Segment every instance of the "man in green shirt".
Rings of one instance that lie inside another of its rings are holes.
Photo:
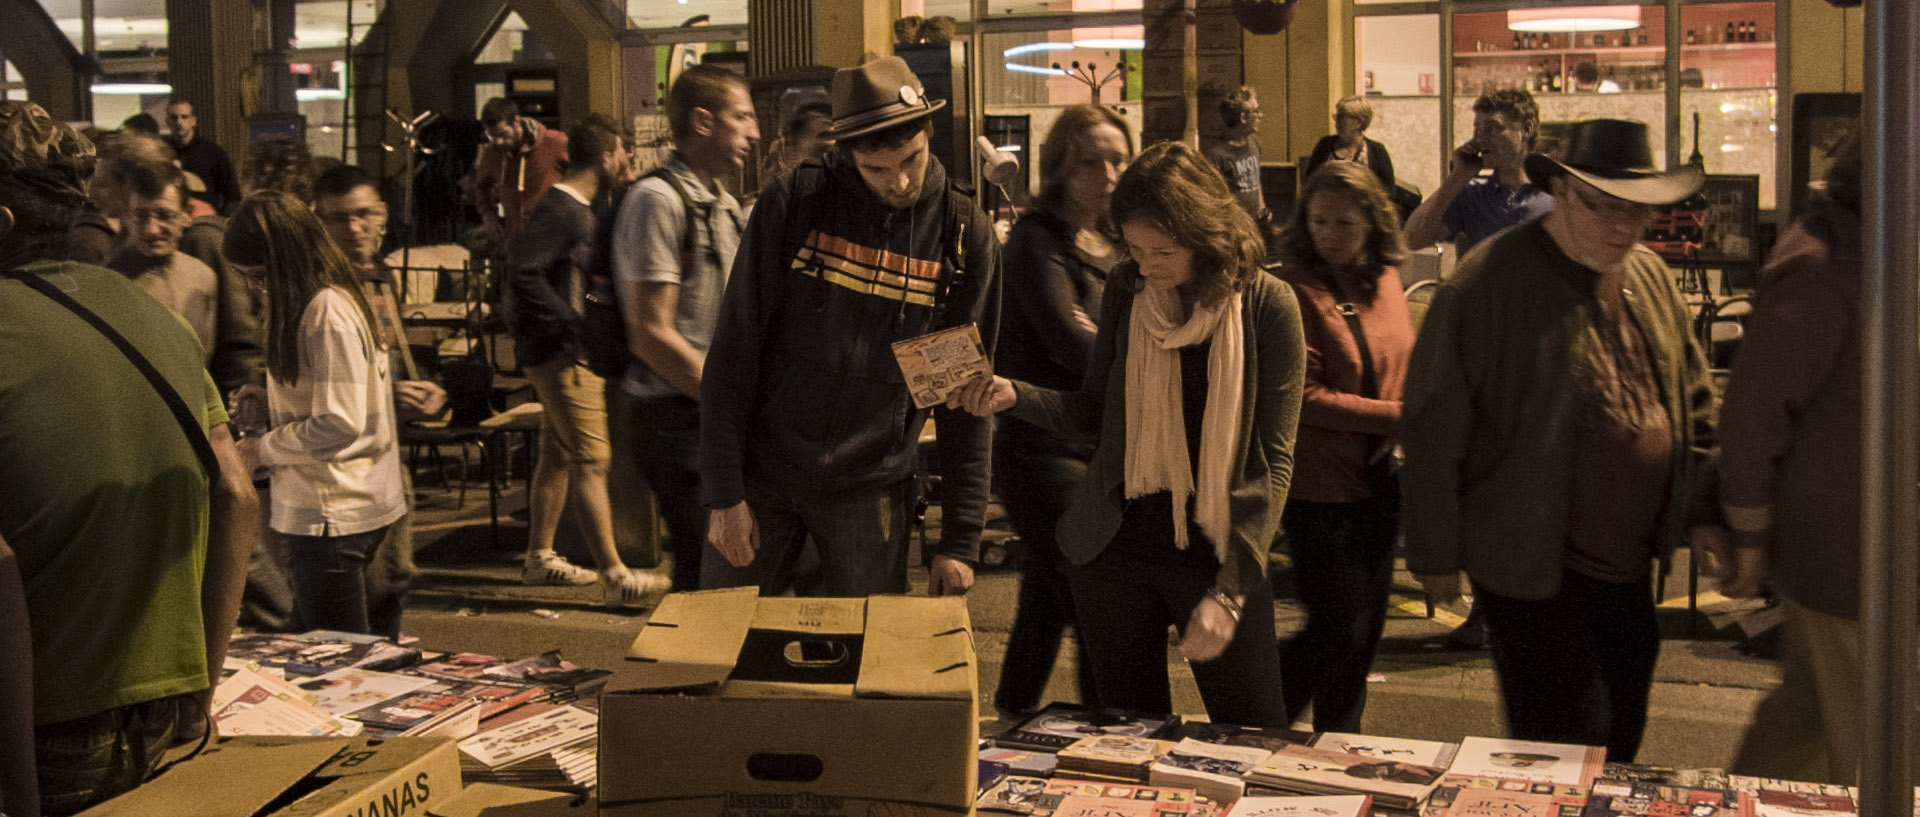
[[[258,503],[226,426],[228,418],[192,331],[172,312],[116,272],[87,265],[52,261],[81,202],[80,174],[64,148],[83,140],[31,103],[0,102],[0,271],[0,361],[0,538],[14,555],[0,560],[0,602],[24,597],[26,617],[0,616],[0,644],[30,643],[31,649],[0,654],[0,767],[0,806],[10,814],[71,814],[132,788],[151,776],[169,743],[205,734],[207,693],[219,675],[257,522]],[[104,333],[25,282],[31,277],[50,283],[124,336],[194,414],[218,465],[209,475],[189,437],[154,387]],[[10,750],[31,730],[29,757]],[[30,713],[17,706],[30,689]]]

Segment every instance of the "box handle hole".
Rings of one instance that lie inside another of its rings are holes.
[[[807,669],[823,669],[843,665],[849,660],[851,653],[847,645],[839,641],[803,639],[789,642],[782,651],[784,659],[793,667]]]
[[[823,772],[823,762],[816,756],[808,754],[786,753],[755,753],[747,759],[747,771],[754,780],[773,782],[811,782],[817,780]]]

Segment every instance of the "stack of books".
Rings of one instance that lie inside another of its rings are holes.
[[[994,743],[1000,747],[1046,752],[1058,752],[1084,737],[1106,735],[1158,739],[1168,738],[1180,725],[1179,719],[1172,715],[1141,713],[1117,709],[1091,710],[1075,705],[1054,702],[994,739]]]
[[[1038,817],[1224,817],[1225,807],[1187,788],[1090,781],[1009,776],[979,796],[976,808],[983,814],[1017,814]],[[1316,815],[1313,817],[1348,817],[1344,815]]]
[[[1397,760],[1384,760],[1296,744],[1287,744],[1246,774],[1246,781],[1290,793],[1314,795],[1369,795],[1377,807],[1403,811],[1416,811],[1438,785],[1446,770]]]
[[[1245,794],[1245,775],[1256,766],[1273,755],[1273,751],[1258,746],[1239,746],[1210,743],[1189,738],[1181,741],[1151,765],[1149,779],[1153,785],[1192,788],[1199,794],[1219,802],[1234,802]]]
[[[1149,738],[1103,735],[1083,738],[1058,752],[1057,775],[1105,781],[1143,783],[1147,781],[1152,764],[1176,745],[1171,742]]]

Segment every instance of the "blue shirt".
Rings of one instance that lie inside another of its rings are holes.
[[[1526,182],[1512,188],[1499,182],[1497,176],[1490,175],[1474,179],[1449,206],[1442,218],[1449,235],[1465,234],[1455,247],[1461,256],[1483,239],[1505,228],[1540,218],[1553,209],[1553,198],[1544,190]]]

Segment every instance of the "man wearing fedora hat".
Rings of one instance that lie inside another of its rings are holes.
[[[1713,404],[1704,358],[1691,339],[1689,317],[1664,262],[1637,242],[1659,208],[1691,197],[1703,183],[1699,167],[1654,170],[1644,123],[1602,119],[1576,125],[1563,162],[1534,154],[1524,164],[1531,181],[1555,198],[1550,215],[1494,234],[1464,258],[1454,276],[1441,283],[1410,362],[1404,400],[1404,523],[1410,567],[1436,603],[1459,597],[1459,571],[1468,572],[1483,610],[1513,738],[1607,746],[1610,759],[1631,762],[1640,744],[1659,639],[1648,582],[1652,560],[1686,539],[1697,506],[1698,465],[1710,441]]]
[[[838,142],[823,160],[805,162],[763,190],[740,243],[700,383],[701,498],[709,510],[709,541],[722,557],[702,560],[703,587],[757,585],[769,593],[792,588],[802,545],[811,539],[820,563],[819,583],[807,589],[834,597],[906,591],[907,544],[920,434],[930,412],[914,406],[890,344],[936,331],[975,324],[990,353],[997,331],[1000,292],[997,247],[989,221],[971,196],[954,189],[928,145],[932,114],[946,103],[926,99],[919,80],[898,56],[837,71],[831,83],[832,129],[823,135]],[[941,540],[930,565],[929,593],[962,594],[971,586],[987,494],[990,430],[984,418],[937,407],[937,452],[942,474]]]

